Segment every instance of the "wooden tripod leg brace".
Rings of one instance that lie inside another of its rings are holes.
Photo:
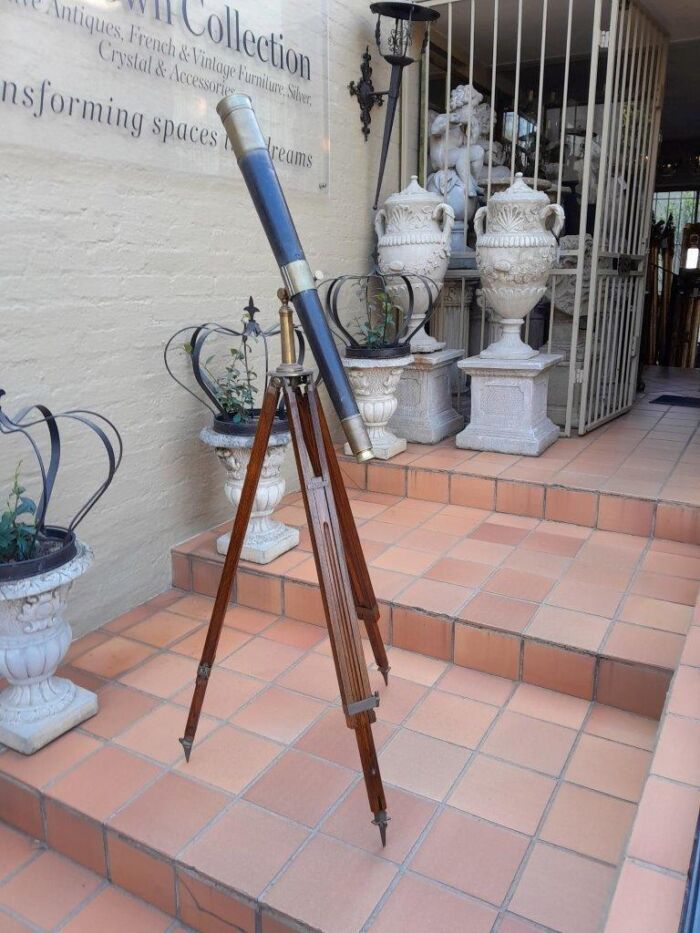
[[[385,797],[371,727],[380,698],[371,692],[357,616],[363,617],[378,666],[386,679],[389,667],[378,625],[379,612],[330,436],[310,373],[303,371],[292,375],[276,373],[266,391],[256,435],[198,671],[184,737],[180,740],[189,759],[232,588],[280,394],[284,392],[297,466],[307,517],[342,704],[348,726],[355,730],[370,807],[385,845],[388,818]]]

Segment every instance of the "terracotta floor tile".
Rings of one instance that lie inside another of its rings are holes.
[[[620,875],[608,918],[607,929],[616,933],[661,933],[661,931],[674,931],[678,929],[686,884],[684,879],[676,878],[628,861],[624,865]]]
[[[588,933],[602,928],[609,896],[614,883],[615,870],[572,853],[538,843],[532,852],[510,903],[511,911],[552,928],[570,933]]]
[[[532,574],[554,580],[560,579],[573,564],[568,557],[560,557],[539,551],[525,550],[517,548],[504,560],[503,567],[525,573]]]
[[[137,665],[153,654],[153,647],[131,640],[116,635],[108,641],[85,653],[75,660],[73,666],[107,678],[114,678]]]
[[[489,520],[483,523],[470,533],[468,537],[472,540],[488,542],[496,544],[514,546],[520,544],[528,535],[529,529],[519,528],[512,525],[506,525]]]
[[[261,808],[240,800],[182,852],[181,859],[187,864],[196,865],[198,870],[213,879],[252,897],[258,897],[309,834],[305,829]]]
[[[448,800],[450,805],[501,825],[529,834],[534,833],[555,786],[555,782],[548,777],[478,754]]]
[[[296,748],[354,770],[360,770],[360,762],[354,730],[348,728],[342,709],[336,707],[328,710],[296,743]],[[372,726],[375,745],[379,750],[394,732],[393,728],[385,723],[379,721]]]
[[[675,714],[692,718],[700,716],[700,670],[689,666],[681,665],[676,673],[672,686],[667,710]]]
[[[395,876],[396,870],[390,861],[375,858],[367,853],[320,834],[314,838],[297,856],[264,897],[264,902],[291,917],[303,915],[307,924],[331,933],[350,933],[361,929],[381,897]],[[353,897],[347,897],[348,878],[353,878]]]
[[[498,933],[537,933],[542,930],[540,926],[536,927],[523,919],[509,913],[505,913],[502,918],[501,923],[498,929]]]
[[[89,736],[76,732],[69,732],[58,741],[52,742],[30,756],[24,755],[9,749],[0,757],[0,770],[36,788],[42,788],[51,782],[102,747],[102,742]]]
[[[556,585],[547,598],[547,603],[551,605],[570,609],[574,609],[608,618],[612,617],[620,603],[623,595],[622,591],[614,589],[598,584],[593,586],[589,583],[568,580]]]
[[[326,709],[326,705],[317,700],[273,686],[261,693],[230,719],[233,724],[271,739],[285,743],[291,743]]]
[[[394,524],[371,520],[366,522],[358,529],[361,540],[372,541],[382,543],[393,546],[402,535],[397,530]]]
[[[555,777],[559,775],[565,763],[576,737],[576,731],[559,725],[509,711],[504,711],[489,734],[482,748],[485,753]]]
[[[115,740],[116,744],[155,760],[164,765],[172,765],[183,759],[184,753],[178,739],[184,732],[188,712],[178,705],[166,703],[151,712],[120,734]],[[202,715],[198,729],[198,737],[203,738],[218,726],[218,721]]]
[[[198,621],[167,610],[162,610],[155,613],[145,620],[130,627],[122,633],[127,637],[156,647],[165,647],[183,638],[201,625]]]
[[[499,827],[486,823],[447,807],[438,817],[410,864],[413,870],[455,888],[499,906],[506,895],[529,844],[526,838]]]
[[[264,688],[264,684],[259,681],[225,669],[215,665],[210,676],[202,711],[206,715],[219,719],[227,719],[235,713],[257,693]],[[173,697],[172,702],[185,707],[189,710],[194,688],[193,680]]]
[[[303,651],[283,643],[269,640],[262,637],[255,637],[221,663],[224,668],[265,680],[273,680],[303,655]]]
[[[621,568],[617,566],[602,566],[598,564],[586,563],[579,560],[574,560],[567,571],[563,574],[565,583],[570,581],[582,584],[606,587],[615,590],[626,590],[634,571],[633,567]]]
[[[162,769],[121,749],[107,746],[103,748],[71,770],[48,789],[47,795],[97,820],[103,821],[162,773]]]
[[[678,553],[665,553],[654,549],[654,545],[645,557],[643,563],[644,570],[660,574],[666,574],[674,576],[686,577],[690,579],[700,580],[700,553],[696,549],[686,554]]]
[[[696,786],[700,786],[700,723],[668,714],[660,734],[652,769],[655,774]]]
[[[493,707],[480,702],[435,690],[416,709],[405,724],[407,728],[458,745],[473,749],[477,746],[497,715],[497,710]]]
[[[167,652],[163,652],[154,656],[135,670],[123,675],[119,678],[121,682],[127,685],[155,695],[165,699],[171,697],[187,684],[193,684],[196,673],[196,664],[193,659]]]
[[[541,839],[617,866],[624,851],[625,843],[636,813],[634,804],[568,783],[562,783],[540,833]]]
[[[683,636],[674,633],[623,622],[615,622],[603,647],[603,653],[608,657],[619,658],[653,666],[675,669],[679,661],[683,648]]]
[[[690,862],[700,801],[700,790],[652,776],[647,782],[639,807],[629,845],[628,853],[631,857],[684,874],[687,872]]]
[[[251,636],[224,625],[222,628],[217,648],[216,657],[217,662],[221,662],[237,649],[248,642]],[[201,626],[198,630],[182,640],[170,646],[171,651],[200,661],[207,632],[209,626]]]
[[[431,612],[449,615],[454,615],[475,592],[465,587],[430,579],[418,579],[402,591],[396,598],[396,601],[403,605],[411,606]]]
[[[464,560],[460,560],[450,557],[440,558],[431,568],[424,573],[425,578],[472,588],[479,586],[486,578],[491,571],[488,565]]]
[[[652,752],[656,743],[656,737],[659,724],[657,720],[647,718],[629,712],[598,704],[593,704],[593,708],[585,726],[586,732],[621,743],[635,746]]]
[[[435,557],[430,552],[415,550],[399,546],[393,546],[383,551],[380,556],[371,560],[374,566],[419,576],[423,574],[435,561]]]
[[[699,585],[697,580],[643,571],[636,577],[632,589],[633,593],[694,607],[698,594]]]
[[[402,788],[436,800],[443,800],[466,763],[470,754],[468,750],[428,736],[402,730],[395,738],[379,755],[380,766],[383,779]]]
[[[146,714],[159,704],[160,700],[150,695],[126,687],[114,682],[100,692],[98,714],[82,724],[82,728],[91,733],[106,739],[111,738],[119,733]]]
[[[392,600],[409,585],[414,582],[415,578],[411,575],[370,566],[369,570],[372,583],[377,599]]]
[[[599,648],[610,625],[609,620],[591,614],[550,606],[543,605],[537,612],[527,630],[529,636],[558,644],[590,651],[595,651]]]
[[[686,634],[691,623],[693,611],[692,607],[638,595],[631,595],[626,598],[619,617],[623,621],[684,635]]]
[[[451,665],[438,683],[439,690],[498,706],[502,706],[513,692],[514,682],[507,679],[456,665]]]
[[[507,704],[510,711],[550,722],[573,729],[580,730],[591,705],[588,701],[525,683],[520,683]]]
[[[364,782],[360,780],[340,804],[325,820],[321,825],[322,832],[363,849],[374,855],[401,863],[406,857],[435,811],[435,804],[427,799],[410,794],[394,787],[386,787],[388,807],[391,820],[387,836],[387,845],[383,849],[377,828],[371,821]]]
[[[71,933],[94,933],[98,930],[102,933],[142,933],[165,933],[172,925],[172,917],[112,886],[108,886],[104,889],[79,912],[62,930]]]
[[[334,701],[339,695],[339,690],[335,668],[331,659],[317,653],[310,653],[294,667],[278,679],[279,685],[329,702]]]
[[[278,744],[227,725],[224,726],[202,741],[195,744],[190,762],[179,764],[176,770],[187,776],[199,779],[231,793],[239,793],[260,774],[262,770],[270,764],[283,748]]]
[[[208,597],[193,593],[182,597],[174,602],[168,607],[170,611],[184,615],[202,622],[210,620],[213,608],[214,600]]]
[[[320,626],[289,618],[282,618],[266,629],[264,637],[273,641],[280,642],[286,645],[304,651],[318,644],[325,636],[325,628]]]
[[[4,880],[6,876],[15,871],[37,853],[40,843],[0,822],[0,883]]]
[[[225,624],[240,631],[253,635],[257,635],[266,629],[280,617],[276,615],[265,611],[237,605],[230,608],[226,611]],[[208,613],[211,614],[211,608]]]
[[[521,633],[526,628],[536,609],[536,604],[513,599],[483,591],[476,594],[459,613],[459,618],[468,621],[512,632]]]
[[[266,771],[246,793],[245,798],[249,801],[295,821],[313,827],[349,786],[354,776],[353,772],[326,761],[321,760],[296,749],[290,749]]]
[[[388,686],[384,684],[383,676],[377,671],[370,671],[370,684],[372,691],[378,691],[380,695],[380,703],[375,712],[378,719],[388,723],[399,724],[405,719],[420,700],[425,696],[427,691],[425,687],[412,681],[406,680],[396,675],[393,670],[390,674]]]
[[[210,789],[171,772],[148,788],[109,821],[111,827],[163,854],[174,856],[185,845],[231,801],[229,795]]]
[[[112,635],[109,631],[96,630],[74,640],[69,647],[64,659],[64,663],[70,664],[79,656],[111,639]]]
[[[436,885],[420,877],[408,873],[403,876],[370,927],[373,933],[419,933],[429,930],[433,933],[453,933],[458,930],[474,933],[490,933],[497,915],[496,911],[486,905],[460,896],[456,893]]]
[[[0,888],[0,903],[43,929],[51,930],[69,915],[81,902],[96,891],[102,881],[99,877],[51,851],[45,851]]]
[[[550,553],[559,557],[574,557],[582,547],[583,541],[572,536],[535,530],[522,543],[523,549]]]
[[[547,577],[510,568],[501,568],[486,583],[484,588],[490,592],[518,599],[540,602],[552,588],[552,579]]]
[[[640,749],[620,744],[591,735],[582,735],[564,775],[566,780],[630,801],[638,802],[651,760],[650,753]]]
[[[394,675],[427,686],[433,686],[442,673],[447,669],[448,665],[444,662],[395,647],[389,647],[387,654],[391,670],[390,677]]]
[[[491,566],[496,566],[505,560],[514,550],[513,546],[472,539],[468,537],[459,542],[448,551],[446,556],[451,558],[485,564]]]

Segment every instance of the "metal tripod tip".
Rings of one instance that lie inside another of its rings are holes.
[[[193,744],[193,740],[186,737],[184,737],[179,739],[180,744],[182,745],[187,763],[189,763],[190,759],[191,752]]]
[[[381,672],[386,686],[388,686],[389,667],[385,667],[380,669]]]
[[[387,829],[388,823],[390,819],[387,814],[386,810],[381,810],[375,813],[375,817],[372,823],[378,826],[383,847],[386,847]]]

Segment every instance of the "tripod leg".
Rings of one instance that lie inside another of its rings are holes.
[[[371,727],[376,718],[374,711],[379,702],[378,697],[371,692],[342,536],[322,435],[317,400],[313,384],[309,383],[305,394],[297,387],[284,386],[287,410],[318,575],[334,663],[347,724],[355,730],[369,802],[384,843],[388,819],[385,798]]]
[[[273,422],[279,399],[279,389],[270,383],[266,391],[239,504],[237,511],[207,634],[198,669],[184,737],[180,739],[187,761],[189,760],[220,636],[252,509],[257,488],[269,442]]]
[[[375,661],[387,685],[390,668],[385,647],[379,627],[379,610],[354,519],[330,433],[320,402],[317,407],[329,472],[338,514],[357,614],[363,620],[372,649]]]

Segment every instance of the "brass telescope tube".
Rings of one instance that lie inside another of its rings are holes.
[[[242,174],[282,275],[285,287],[293,304],[351,449],[360,463],[373,458],[370,441],[320,302],[314,279],[302,248],[283,192],[252,106],[251,99],[246,95],[234,94],[222,99],[216,107],[235,154]]]

